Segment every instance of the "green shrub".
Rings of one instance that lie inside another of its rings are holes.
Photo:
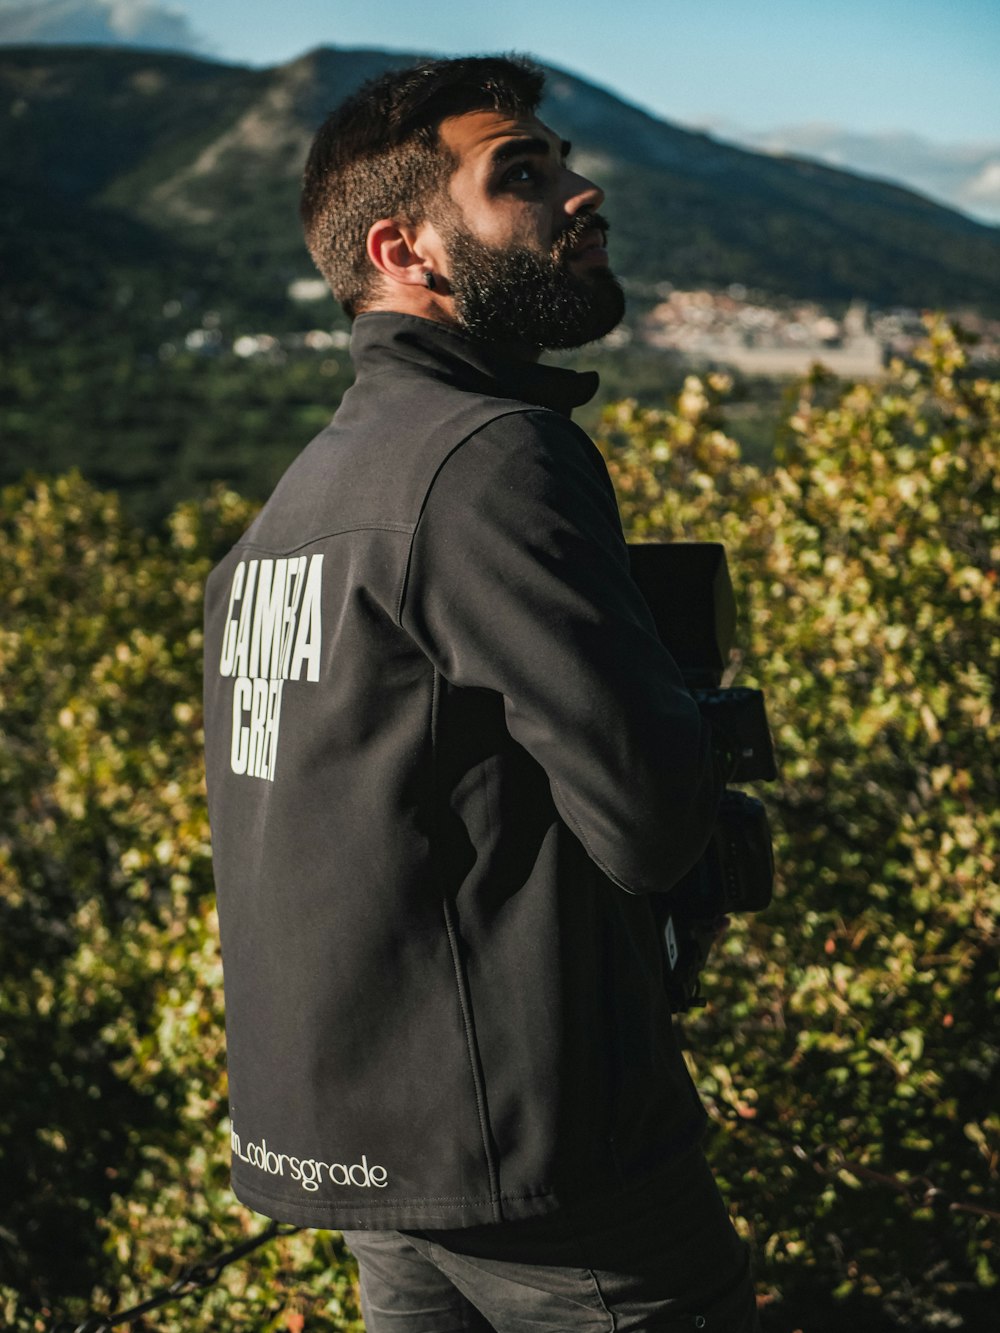
[[[998,685],[1000,610],[1000,382],[974,375],[955,331],[936,322],[913,365],[894,365],[882,383],[859,385],[825,407],[821,373],[804,386],[773,475],[740,465],[737,447],[713,424],[712,400],[723,385],[690,378],[674,411],[646,413],[626,403],[609,412],[601,435],[627,527],[635,539],[719,539],[726,544],[744,616],[739,680],[765,690],[781,771],[781,782],[765,791],[775,830],[780,889],[769,912],[734,929],[708,977],[710,1011],[685,1024],[696,1079],[717,1116],[713,1157],[758,1251],[763,1289],[787,1305],[813,1310],[806,1328],[839,1327],[845,1310],[816,1314],[819,1291],[848,1302],[855,1319],[958,1327],[964,1311],[975,1329],[998,1276],[995,1220],[921,1204],[924,1176],[949,1197],[996,1209],[1000,1124],[997,1096],[998,886]],[[842,1165],[844,1158],[878,1174],[914,1182],[911,1198]]]

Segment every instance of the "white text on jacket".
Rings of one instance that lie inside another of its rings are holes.
[[[282,695],[286,681],[309,681],[319,681],[322,631],[321,616],[323,554],[240,561],[233,573],[219,667],[222,677],[234,677],[232,716],[231,766],[234,773],[274,781],[277,760]]]
[[[318,1159],[293,1156],[268,1149],[266,1138],[259,1143],[244,1142],[233,1127],[231,1133],[231,1144],[234,1157],[270,1175],[284,1176],[287,1164],[289,1177],[308,1192],[316,1192],[326,1180],[335,1185],[365,1188],[385,1188],[388,1183],[388,1174],[384,1166],[377,1165],[369,1166],[366,1155],[362,1155],[360,1161],[349,1165],[345,1163],[330,1163]]]

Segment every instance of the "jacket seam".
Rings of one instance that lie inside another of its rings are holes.
[[[498,412],[486,421],[481,423],[455,443],[440,461],[425,489],[418,514],[415,522],[410,530],[410,540],[400,585],[396,616],[396,624],[401,627],[404,607],[409,584],[413,554],[413,540],[419,527],[431,493],[438,478],[452,456],[483,431],[497,422],[511,416],[544,413],[548,415],[556,415],[549,409],[529,404],[520,404],[506,411]]]
[[[465,974],[460,955],[452,905],[445,899],[443,905],[446,929],[455,973],[457,995],[461,1009],[471,1076],[474,1088],[485,1161],[490,1183],[490,1200],[493,1205],[494,1221],[502,1221],[502,1210],[499,1205],[500,1195],[498,1171],[491,1145],[491,1137],[485,1095],[484,1081]]]
[[[383,531],[412,535],[416,525],[408,523],[370,522],[343,526],[335,529],[317,534],[294,546],[275,548],[265,544],[252,541],[240,541],[233,550],[245,550],[262,551],[268,554],[285,555],[301,550],[332,537],[360,531]]]
[[[479,1126],[490,1189],[490,1198],[495,1221],[502,1221],[502,1209],[499,1203],[500,1191],[498,1166],[492,1149],[492,1137],[489,1124],[484,1078],[475,1030],[470,997],[459,948],[453,908],[446,895],[442,895],[442,906],[449,948],[455,976],[456,990],[464,1029],[469,1067],[474,1089]],[[431,710],[432,766],[432,787],[437,798],[437,746],[442,676],[434,669]]]

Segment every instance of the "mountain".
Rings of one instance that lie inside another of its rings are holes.
[[[943,144],[906,132],[863,133],[828,124],[817,123],[753,132],[721,120],[705,127],[717,136],[759,152],[812,158],[841,169],[902,183],[986,223],[1000,224],[1000,141]]]
[[[0,45],[35,43],[119,45],[165,49],[175,51],[202,51],[204,45],[183,15],[150,0],[36,0],[28,5],[20,0],[0,0]]]
[[[1000,142],[941,144],[904,132],[862,133],[823,123],[788,126],[765,131],[751,130],[728,120],[714,119],[687,128],[708,131],[718,138],[754,151],[810,158],[850,172],[860,172],[913,189],[985,223],[1000,224]],[[205,54],[208,46],[183,14],[170,5],[145,0],[0,0],[0,47],[17,44],[116,45]]]
[[[0,52],[0,96],[10,112],[0,121],[0,256],[15,291],[44,324],[75,310],[84,327],[102,293],[132,289],[148,300],[187,299],[228,303],[244,322],[281,319],[288,282],[312,271],[296,222],[297,183],[310,137],[327,110],[367,76],[417,57],[370,50],[321,49],[279,67],[257,70],[153,51],[35,46]],[[606,187],[615,266],[640,292],[666,281],[679,286],[724,286],[735,281],[762,292],[845,303],[857,297],[880,306],[970,308],[1000,314],[1000,233],[905,189],[798,158],[755,153],[663,121],[564,71],[552,70],[542,116],[575,143],[574,164]]]

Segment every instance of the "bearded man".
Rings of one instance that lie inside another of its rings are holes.
[[[206,610],[206,743],[211,821],[225,965],[234,1191],[252,1209],[297,1225],[342,1229],[357,1258],[369,1333],[695,1328],[744,1333],[757,1327],[747,1261],[698,1147],[706,1120],[673,1035],[650,895],[668,892],[705,849],[723,783],[707,731],[632,581],[612,490],[600,455],[569,414],[595,392],[596,376],[537,364],[539,349],[577,346],[605,335],[623,316],[623,294],[609,268],[600,188],[567,166],[569,147],[536,117],[543,75],[526,61],[475,58],[429,62],[375,79],[333,113],[319,131],[307,163],[301,213],[311,254],[353,322],[355,381],[330,424],[293,464],[248,532],[210,577]]]

